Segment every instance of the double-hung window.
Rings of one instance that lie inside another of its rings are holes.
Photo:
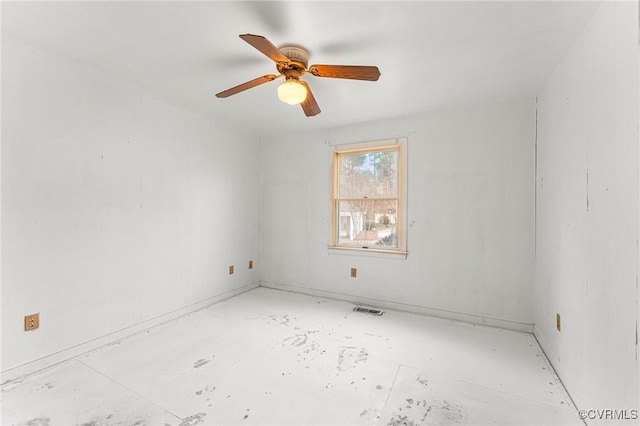
[[[331,248],[336,249],[401,254],[406,256],[406,138],[394,139],[339,146],[335,148],[333,160],[332,241]]]

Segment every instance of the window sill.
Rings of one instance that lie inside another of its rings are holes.
[[[396,250],[366,249],[362,248],[348,247],[328,246],[328,253],[331,255],[336,254],[356,256],[367,256],[372,257],[385,258],[406,259],[408,253],[406,251]]]

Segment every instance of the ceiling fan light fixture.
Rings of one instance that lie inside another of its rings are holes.
[[[290,105],[296,105],[304,102],[307,96],[307,90],[303,84],[298,80],[294,78],[289,78],[279,86],[277,90],[278,96],[281,101]]]
[[[377,66],[347,65],[326,65],[319,64],[308,66],[309,60],[309,52],[299,46],[289,45],[278,48],[263,36],[252,34],[241,34],[239,37],[274,62],[279,75],[267,74],[215,94],[219,98],[225,98],[274,80],[283,75],[285,80],[278,88],[278,96],[281,101],[291,105],[301,105],[304,114],[308,117],[315,116],[321,112],[313,93],[306,81],[300,79],[301,75],[310,74],[315,77],[359,80],[370,81],[377,81],[381,74]]]

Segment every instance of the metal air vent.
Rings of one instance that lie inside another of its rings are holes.
[[[384,311],[374,308],[361,306],[357,306],[352,310],[355,312],[359,312],[373,315],[380,316],[384,313]]]

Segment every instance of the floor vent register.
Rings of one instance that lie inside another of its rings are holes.
[[[373,315],[380,316],[385,312],[383,310],[367,307],[361,306],[357,306],[355,307],[354,307],[353,311],[356,312],[364,313]]]

